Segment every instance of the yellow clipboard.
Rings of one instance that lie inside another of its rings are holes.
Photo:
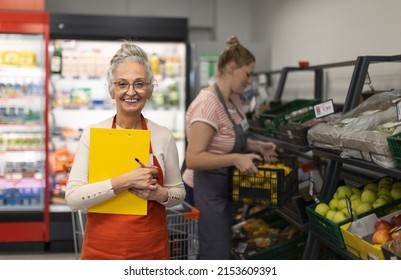
[[[91,128],[90,132],[89,167],[89,183],[98,182],[127,172],[140,166],[134,159],[137,158],[144,163],[148,163],[150,154],[150,130],[144,130],[122,129],[95,128]],[[115,214],[147,215],[147,201],[127,191],[125,191],[120,194],[108,200],[88,208],[88,212]]]

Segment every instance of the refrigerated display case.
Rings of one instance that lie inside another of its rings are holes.
[[[73,160],[75,150],[82,130],[90,124],[95,123],[115,114],[114,101],[110,98],[106,85],[106,74],[111,58],[119,48],[123,40],[133,40],[147,52],[157,83],[152,96],[143,111],[144,116],[170,129],[175,137],[181,162],[183,162],[185,150],[185,112],[187,105],[189,58],[187,38],[187,19],[179,18],[166,18],[57,14],[50,14],[50,34],[49,53],[50,71],[50,99],[49,103],[50,113],[49,123],[50,129],[50,169],[51,209],[55,209],[64,204],[63,199],[68,172]]]
[[[20,12],[0,11],[0,242],[49,241],[48,167],[48,159],[47,144],[48,140],[47,97],[48,63],[49,15],[44,12]]]

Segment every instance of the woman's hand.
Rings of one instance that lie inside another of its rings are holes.
[[[259,152],[262,156],[264,161],[266,162],[273,163],[277,161],[277,155],[278,157],[277,150],[277,145],[272,142],[260,142],[259,148]]]
[[[254,161],[262,161],[263,159],[262,157],[256,154],[250,153],[246,154],[238,154],[238,157],[234,160],[234,164],[237,169],[243,174],[256,173],[258,172],[258,169],[254,163]]]
[[[139,167],[133,170],[111,179],[114,192],[116,195],[120,193],[125,190],[131,189],[146,190],[153,190],[157,188],[156,184],[157,182],[156,176],[158,172],[158,168],[154,166],[150,165],[146,165],[145,167]]]
[[[156,183],[157,184],[151,185],[152,187],[141,189],[134,188],[130,188],[129,191],[130,192],[144,199],[149,200],[153,200],[159,202],[163,202],[167,201],[168,196],[168,192],[166,188],[163,187]]]

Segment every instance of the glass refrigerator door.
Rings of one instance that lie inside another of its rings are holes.
[[[64,204],[65,185],[69,169],[73,161],[75,152],[81,132],[87,126],[101,121],[115,114],[115,105],[108,92],[106,82],[106,75],[111,58],[121,45],[119,41],[71,40],[51,40],[49,49],[51,74],[50,79],[50,118],[51,144],[50,163],[52,172],[50,185],[51,191],[51,203],[56,204]],[[154,90],[152,97],[145,107],[143,112],[144,116],[170,129],[175,136],[181,161],[184,157],[185,141],[184,137],[185,111],[186,47],[185,43],[167,42],[140,42],[139,44],[148,54],[157,85]]]
[[[44,82],[45,78],[45,39],[43,34],[34,35],[20,34],[0,34],[0,211],[43,211],[46,180],[45,164],[46,156],[45,144],[46,126],[44,118],[45,104]]]

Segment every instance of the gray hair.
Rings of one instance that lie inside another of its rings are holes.
[[[152,70],[149,62],[147,53],[144,50],[134,43],[129,41],[124,41],[121,46],[119,50],[114,55],[110,62],[110,66],[107,73],[107,86],[110,93],[113,91],[114,83],[113,85],[114,80],[114,76],[116,68],[122,63],[130,61],[134,61],[139,63],[145,67],[147,75],[148,81],[150,84],[150,89],[152,94],[154,86],[154,78]]]

